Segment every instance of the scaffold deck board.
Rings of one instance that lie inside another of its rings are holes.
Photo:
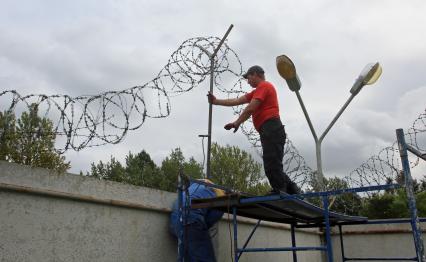
[[[292,224],[309,224],[316,225],[324,223],[324,209],[300,199],[292,198],[291,199],[287,198],[270,201],[266,201],[268,196],[258,196],[254,197],[240,194],[231,194],[229,195],[215,198],[203,199],[193,199],[191,202],[191,208],[214,208],[225,212],[232,213],[232,207],[237,206],[237,215],[250,218],[274,222]],[[362,223],[368,220],[366,217],[354,216],[350,216],[330,211],[329,214],[330,224],[333,225],[344,222],[355,223]],[[251,199],[256,200],[251,203],[241,203],[241,199]]]

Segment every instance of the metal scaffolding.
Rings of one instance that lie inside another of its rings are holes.
[[[211,199],[198,199],[191,202],[187,190],[189,182],[222,189],[226,188],[191,179],[186,183],[181,179],[179,180],[178,193],[179,197],[178,201],[180,222],[179,245],[179,262],[184,261],[185,239],[184,228],[186,215],[191,208],[215,208],[232,213],[234,251],[233,256],[235,262],[239,261],[243,253],[256,252],[293,252],[293,261],[297,262],[297,253],[305,251],[316,251],[325,252],[328,262],[333,262],[333,250],[331,242],[331,227],[338,227],[340,240],[342,261],[375,261],[379,260],[394,261],[409,261],[426,262],[420,224],[426,222],[426,218],[418,218],[416,204],[413,190],[407,150],[425,160],[425,156],[414,150],[405,143],[403,129],[396,130],[404,176],[404,185],[391,184],[344,189],[330,191],[307,193],[296,195],[281,194],[261,196],[250,196],[233,193],[227,196]],[[342,228],[349,225],[370,224],[395,224],[397,223],[410,223],[413,235],[416,254],[412,257],[349,257],[345,256],[344,240]],[[410,215],[410,219],[395,219],[369,220],[363,217],[347,216],[329,210],[329,197],[344,194],[395,189],[405,187],[407,193]],[[257,248],[246,248],[262,220],[285,223],[291,225],[291,247]],[[296,228],[324,228],[325,244],[320,246],[305,246],[301,247],[296,245]],[[239,247],[237,215],[258,219],[258,221],[241,248]],[[323,209],[302,200],[306,198],[318,198],[322,199]]]

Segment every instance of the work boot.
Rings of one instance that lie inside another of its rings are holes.
[[[278,190],[279,189],[271,189],[267,195],[275,195],[277,194],[286,195],[289,194],[285,191],[287,190],[282,189]]]
[[[288,181],[290,182],[287,185],[286,192],[291,195],[296,194],[300,194],[301,192],[300,188],[297,185],[297,184],[292,181]]]

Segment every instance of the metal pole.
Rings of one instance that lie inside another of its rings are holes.
[[[317,170],[317,182],[320,190],[324,190],[324,183],[323,179],[324,177],[322,165],[322,155],[321,150],[322,142],[325,137],[329,131],[344,111],[355,96],[356,95],[352,94],[336,115],[323,133],[319,139],[318,138],[303,101],[298,90],[295,91],[295,92],[300,105],[307,121],[315,142],[316,148]]]
[[[316,143],[318,140],[315,130],[309,116],[302,99],[298,90],[295,91],[295,92],[298,99],[299,103],[302,108],[302,110],[307,121],[312,134]]]
[[[243,246],[242,249],[245,249],[249,243],[255,232],[260,224],[262,220],[259,219],[255,226],[254,227],[246,241]],[[239,260],[241,256],[243,253],[244,252],[240,252],[238,256]]]
[[[325,222],[326,226],[325,231],[326,240],[327,254],[327,261],[329,262],[333,262],[333,255],[331,239],[331,230],[329,216],[329,210],[328,206],[329,206],[328,196],[323,196],[322,199],[323,199],[324,213]]]
[[[296,246],[295,229],[295,225],[293,224],[291,224],[291,235],[292,247],[295,248]],[[297,254],[296,250],[293,250],[292,252],[293,258],[293,262],[297,262]]]
[[[316,148],[317,171],[317,178],[316,176],[317,184],[318,186],[320,191],[324,190],[323,175],[322,167],[321,152],[321,143],[319,143],[318,138],[310,118],[302,99],[300,94],[298,90],[295,91],[295,92],[300,105],[304,114],[306,121],[307,119],[308,125],[309,127],[315,142]]]
[[[207,138],[208,136],[207,155],[207,161],[206,176],[209,180],[211,177],[211,173],[210,169],[211,163],[211,144],[212,124],[212,116],[213,104],[209,102],[209,109],[208,128],[208,133]],[[214,58],[212,55],[210,58],[211,63],[210,74],[210,92],[213,93],[214,71]]]
[[[319,139],[316,140],[316,147],[317,165],[317,169],[319,177],[318,178],[319,185],[321,189],[324,189],[324,185],[323,181],[324,177],[322,166],[322,155],[321,150],[322,142],[325,137],[328,133],[329,131],[344,111],[355,96],[356,95],[352,94],[351,95],[333,119],[326,129],[322,134]]]
[[[346,102],[339,111],[333,119],[332,121],[323,133],[319,139],[320,142],[322,142],[322,141],[331,128],[335,123],[339,117],[340,117],[343,112],[344,111],[355,96],[356,95],[351,94],[351,95]]]
[[[411,223],[415,245],[418,261],[422,262],[426,262],[426,261],[422,236],[420,225],[420,223],[417,212],[415,197],[413,189],[412,179],[411,175],[409,162],[408,160],[407,145],[405,141],[404,133],[402,129],[397,129],[396,132],[400,154],[402,164],[403,168],[406,188],[406,192],[411,216]]]
[[[426,154],[422,154],[420,151],[415,148],[411,146],[406,144],[407,148],[408,152],[409,151],[418,157],[426,161]]]
[[[239,254],[238,248],[238,244],[237,227],[237,208],[235,205],[233,208],[233,217],[234,235],[234,262],[238,262],[239,258],[238,254]]]
[[[183,262],[184,260],[184,251],[185,249],[184,244],[183,223],[183,213],[184,215],[183,206],[183,195],[182,197],[183,191],[183,185],[181,176],[179,173],[178,178],[178,228],[178,262]]]
[[[209,56],[210,60],[210,91],[213,95],[214,76],[214,73],[215,57],[218,51],[224,42],[233,27],[232,23],[221,40],[219,44],[211,55],[207,52]],[[211,178],[210,170],[211,148],[211,144],[212,122],[212,112],[213,106],[210,102],[209,105],[209,109],[208,130],[208,136],[207,157],[207,163],[206,174],[207,178]],[[206,52],[206,49],[202,51]]]
[[[345,254],[344,251],[344,245],[343,238],[342,225],[339,225],[339,231],[340,241],[341,249],[342,261],[345,262],[346,260]]]

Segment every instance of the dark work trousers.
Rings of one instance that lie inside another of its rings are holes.
[[[190,224],[185,227],[186,233],[187,249],[185,253],[185,262],[216,262],[214,251],[211,239],[208,228],[203,224],[205,223],[196,222],[191,224]]]
[[[285,145],[286,135],[285,130],[283,125],[279,118],[272,118],[274,119],[269,119],[263,123],[259,130],[261,143],[263,151],[263,160],[265,173],[273,190],[276,192],[280,191],[287,192],[287,189],[291,182],[288,176],[284,173],[283,169],[284,143]]]

